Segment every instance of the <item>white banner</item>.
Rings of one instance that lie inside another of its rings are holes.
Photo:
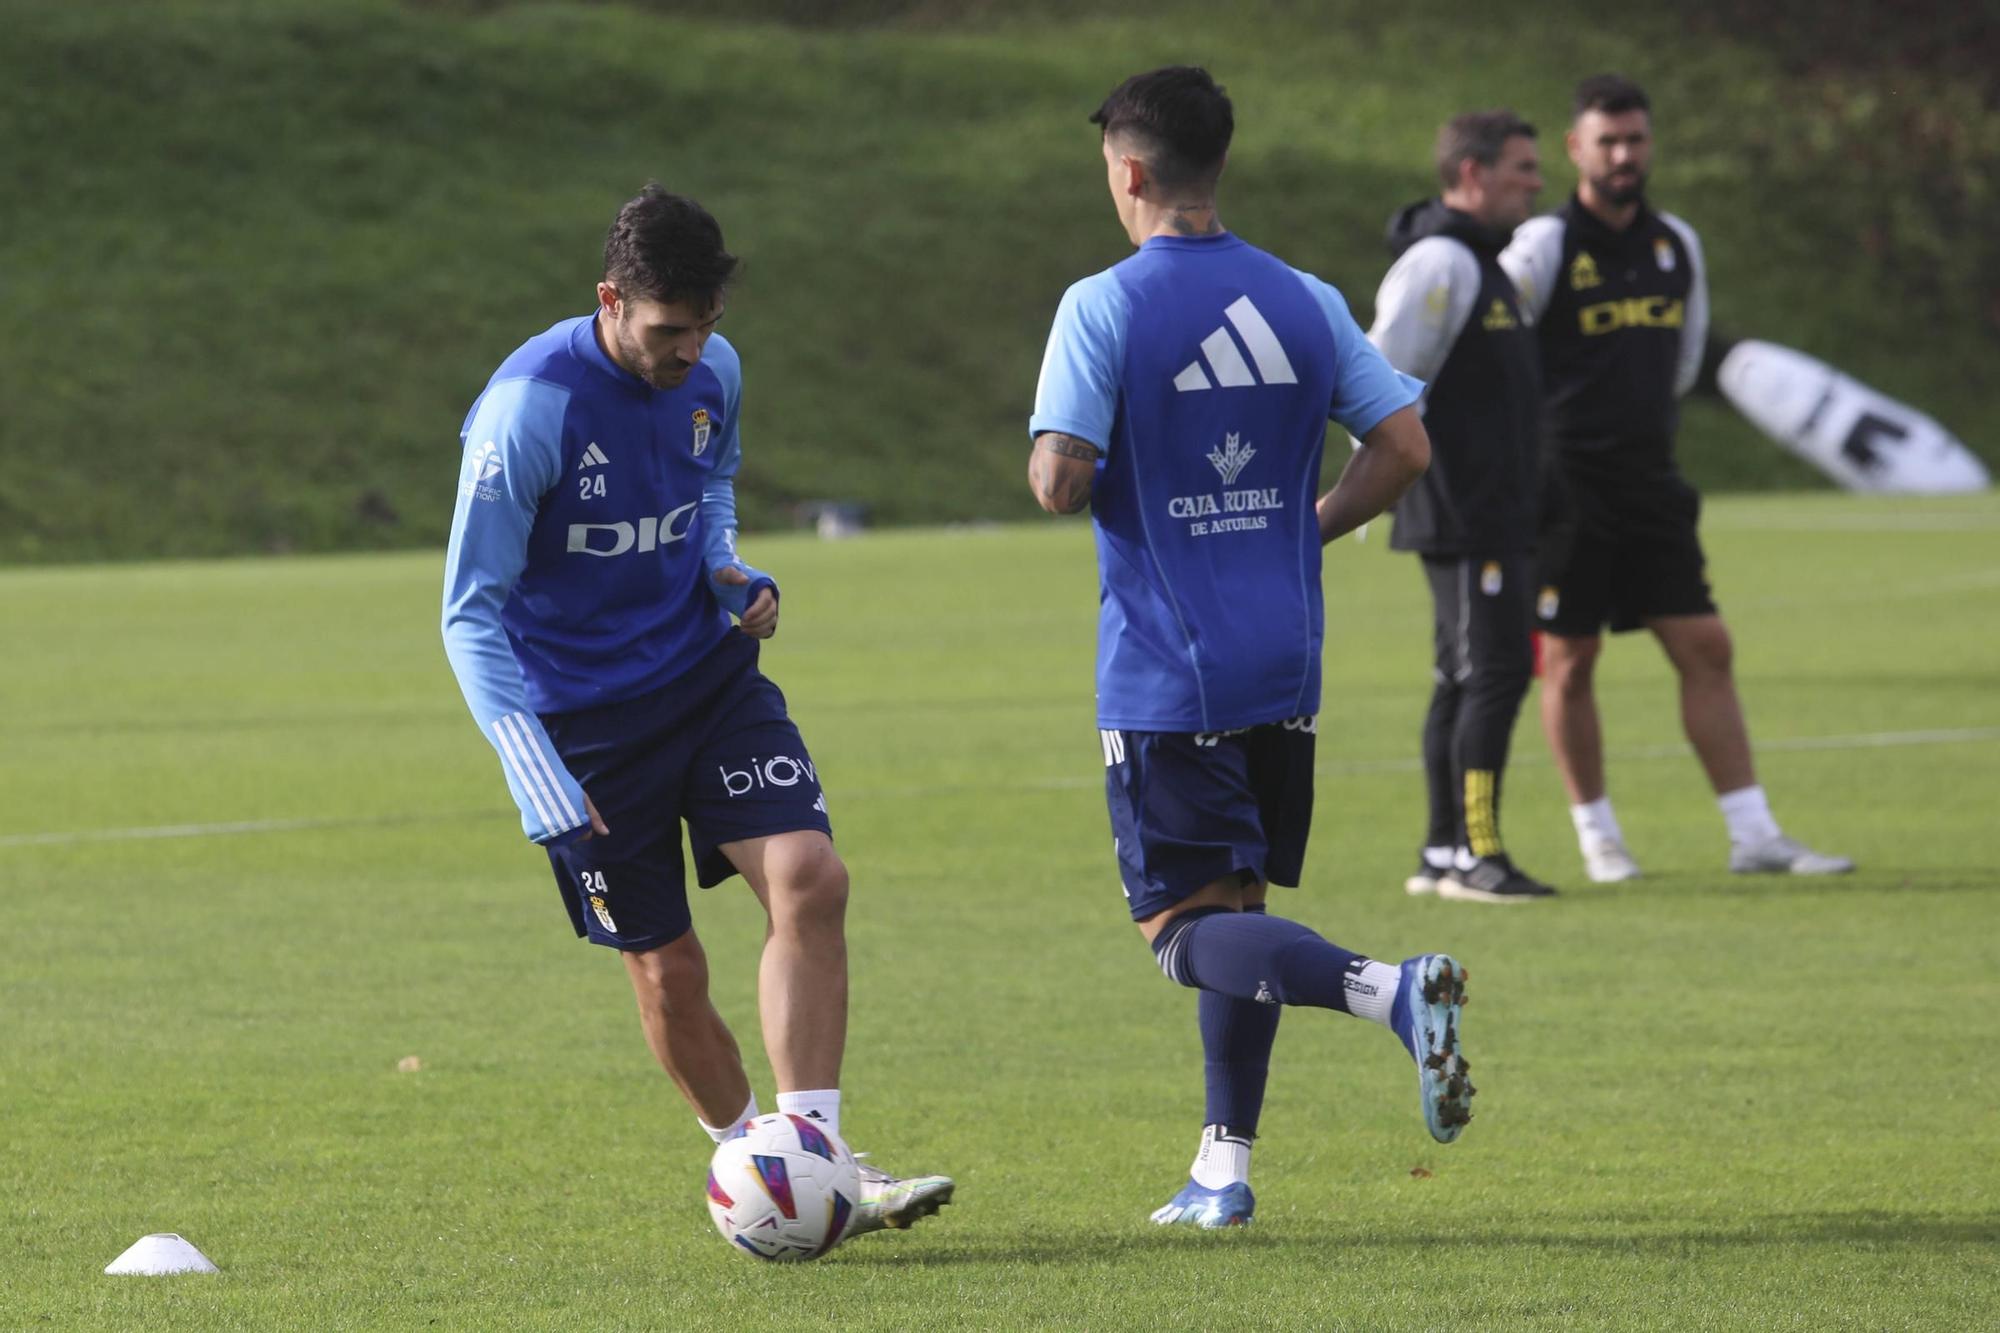
[[[1734,345],[1719,364],[1717,379],[1724,397],[1770,438],[1813,464],[1850,490],[1886,493],[1946,493],[1984,490],[1992,484],[1987,468],[1966,446],[1930,417],[1843,374],[1812,356],[1772,343],[1746,339]]]

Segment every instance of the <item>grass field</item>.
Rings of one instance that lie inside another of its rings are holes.
[[[1337,940],[1388,957],[1449,948],[1472,969],[1468,1040],[1481,1090],[1476,1123],[1448,1150],[1424,1135],[1402,1050],[1375,1027],[1304,1010],[1286,1016],[1258,1153],[1259,1220],[1239,1235],[1163,1233],[1145,1218],[1183,1176],[1202,1112],[1193,996],[1165,982],[1123,917],[1109,857],[1089,699],[1092,554],[1080,523],[872,535],[844,545],[753,537],[748,553],[786,581],[786,625],[766,654],[814,748],[855,883],[847,1135],[891,1166],[955,1173],[961,1202],[913,1233],[869,1237],[799,1270],[754,1265],[713,1235],[700,1195],[706,1142],[644,1051],[621,972],[605,952],[571,940],[539,852],[522,842],[493,757],[464,713],[435,635],[438,554],[0,572],[0,1328],[1870,1328],[1990,1326],[2000,1295],[2000,1130],[1991,1064],[2000,890],[2000,501],[1861,502],[1832,495],[1714,502],[1705,526],[1769,790],[1794,833],[1860,859],[1860,874],[1821,883],[1727,877],[1721,824],[1677,735],[1664,666],[1644,642],[1618,641],[1605,661],[1613,790],[1648,879],[1615,889],[1584,886],[1540,735],[1524,725],[1506,816],[1516,855],[1567,889],[1557,903],[1511,910],[1406,899],[1399,881],[1421,828],[1414,746],[1426,689],[1427,610],[1416,570],[1374,541],[1333,551],[1319,817],[1305,887],[1283,904]],[[740,886],[696,903],[725,1014],[750,1038],[757,917]],[[102,1265],[148,1231],[181,1231],[222,1266],[219,1278],[111,1279]]]

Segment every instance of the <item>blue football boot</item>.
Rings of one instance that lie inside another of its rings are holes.
[[[1168,1203],[1150,1214],[1152,1222],[1164,1225],[1187,1225],[1210,1229],[1249,1225],[1253,1218],[1255,1205],[1254,1195],[1248,1183],[1234,1183],[1219,1189],[1204,1187],[1190,1179]]]
[[[1472,1116],[1471,1099],[1476,1094],[1461,1047],[1461,1010],[1465,1000],[1466,970],[1447,954],[1424,954],[1401,963],[1401,981],[1392,1013],[1392,1026],[1418,1065],[1422,1107],[1428,1131],[1440,1143],[1454,1142]]]

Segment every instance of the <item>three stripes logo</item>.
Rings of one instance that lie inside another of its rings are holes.
[[[509,772],[524,793],[543,826],[551,835],[565,832],[586,822],[568,796],[549,758],[541,749],[526,714],[517,712],[497,718],[491,726],[496,745]]]
[[[584,471],[594,467],[608,466],[608,458],[596,443],[592,442],[582,454],[578,467],[578,471]]]
[[[1200,343],[1201,355],[1182,369],[1173,380],[1177,392],[1205,391],[1216,387],[1229,388],[1298,383],[1296,374],[1274,331],[1247,295],[1235,301],[1224,310],[1227,326],[1219,326]],[[1236,344],[1239,337],[1255,367],[1254,373]],[[1236,337],[1230,335],[1233,326]]]
[[[1120,731],[1100,729],[1100,740],[1106,767],[1114,767],[1126,760],[1126,750],[1124,738]]]

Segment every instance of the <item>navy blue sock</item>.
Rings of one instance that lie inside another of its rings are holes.
[[[1267,1082],[1270,1055],[1283,1011],[1279,1005],[1231,997],[1212,990],[1199,992],[1198,1014],[1205,1059],[1206,1104],[1205,1125],[1224,1125],[1232,1135],[1248,1139],[1256,1135]],[[1262,915],[1262,904],[1245,911]]]
[[[1344,981],[1351,967],[1357,971],[1365,957],[1337,947],[1300,923],[1265,914],[1218,910],[1191,912],[1175,919],[1155,940],[1153,946],[1164,973],[1181,984],[1231,997],[1268,1004],[1304,1005],[1349,1012]]]

